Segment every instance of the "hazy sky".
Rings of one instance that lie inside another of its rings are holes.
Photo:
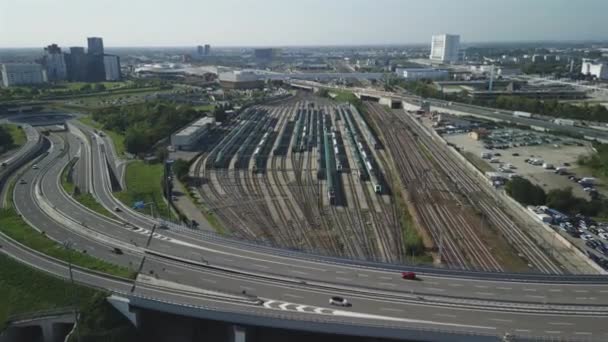
[[[162,0],[0,0],[0,47],[40,47],[54,42],[63,46],[86,45],[86,36],[102,36],[106,46],[190,46],[206,42],[216,46],[253,45],[257,46],[274,45],[393,44],[428,43],[433,33],[460,33],[464,42],[543,40],[608,40],[608,0]]]

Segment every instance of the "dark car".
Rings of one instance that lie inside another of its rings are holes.
[[[329,300],[329,304],[338,306],[347,307],[351,305],[345,298],[337,296],[331,296]]]
[[[416,280],[417,278],[416,273],[414,272],[408,271],[404,271],[406,272],[402,272],[401,275],[402,279],[412,280]]]
[[[118,248],[119,247],[114,247],[112,251],[114,253],[118,255],[122,255],[123,253],[122,249]]]

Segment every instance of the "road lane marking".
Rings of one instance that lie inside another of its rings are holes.
[[[337,277],[334,279],[345,281],[352,281],[352,279],[350,278],[341,277]]]
[[[574,290],[575,293],[587,293],[590,291],[586,290]]]
[[[573,323],[563,322],[550,322],[549,325],[555,325],[568,326],[573,325]]]
[[[425,281],[426,284],[433,285],[439,285],[439,284],[438,282],[430,281]]]
[[[218,282],[215,280],[204,278],[200,278],[202,281],[210,283],[215,284]]]
[[[341,274],[347,274],[350,272],[342,271],[336,271],[336,273]]]
[[[283,296],[292,298],[296,298],[300,299],[304,297],[301,296],[288,293],[284,293],[286,294],[283,294]]]
[[[541,299],[545,299],[546,298],[545,296],[535,295],[526,295],[526,297],[533,298]]]
[[[576,332],[573,334],[578,335],[592,335],[592,333],[590,332]]]
[[[394,278],[385,276],[381,276],[378,278],[385,280],[391,280]]]
[[[536,289],[525,288],[522,290],[526,291],[531,292],[536,292],[537,290]]]
[[[496,287],[496,289],[503,290],[510,290],[513,288],[509,287]]]
[[[366,274],[361,274],[361,273],[357,275],[360,277],[366,278],[370,276]]]
[[[454,287],[461,287],[465,285],[460,284],[449,284],[449,286]]]
[[[254,291],[255,289],[251,287],[240,285],[239,287],[245,290]]]
[[[306,272],[294,270],[290,270],[289,272],[303,275],[308,275],[308,273]]]
[[[518,332],[529,332],[532,330],[528,329],[516,329],[513,331]]]
[[[513,322],[512,320],[508,319],[501,319],[495,318],[491,318],[488,320],[500,322],[504,322],[508,323]]]
[[[378,285],[392,287],[396,286],[396,285],[392,283],[388,283],[382,282],[377,284],[380,284]]]
[[[561,334],[561,331],[546,330],[545,332],[551,334]]]
[[[438,313],[433,315],[436,315],[434,316],[445,317],[454,318],[457,316],[452,314],[446,314]]]
[[[477,292],[475,293],[480,295],[487,296],[491,296],[495,295],[495,293],[483,292]]]
[[[256,264],[252,264],[252,266],[265,269],[268,269],[269,267],[264,265]]]
[[[549,289],[549,292],[562,292],[562,290],[560,289]]]
[[[475,288],[479,288],[484,289],[488,288],[488,286],[482,285],[475,285]]]

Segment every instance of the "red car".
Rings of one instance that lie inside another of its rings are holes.
[[[411,280],[415,280],[416,278],[416,274],[415,272],[407,271],[406,272],[402,272],[401,275],[403,279]]]

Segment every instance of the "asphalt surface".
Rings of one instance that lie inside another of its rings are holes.
[[[185,229],[172,231],[159,229],[149,248],[156,256],[148,254],[142,272],[152,278],[141,277],[135,291],[146,291],[145,296],[175,303],[198,303],[224,310],[239,310],[255,315],[277,315],[292,319],[305,320],[318,315],[326,322],[389,327],[406,326],[497,334],[508,332],[522,335],[579,338],[603,340],[608,338],[608,328],[601,325],[608,315],[608,285],[581,283],[548,283],[458,278],[421,273],[419,282],[402,280],[397,270],[378,267],[363,267],[336,260],[331,262],[312,256],[308,259],[288,252],[232,241]],[[115,219],[105,218],[79,205],[62,191],[59,181],[62,169],[70,159],[64,140],[52,135],[53,146],[48,156],[39,163],[40,170],[27,170],[23,177],[28,183],[16,186],[14,196],[16,206],[31,225],[45,231],[48,236],[59,241],[71,240],[75,248],[101,259],[136,269],[141,261],[152,220],[124,209]],[[112,195],[103,172],[104,144],[91,137],[91,160],[93,188],[98,199],[109,209],[118,204]],[[182,293],[184,287],[216,291],[235,296],[241,294],[254,295],[265,300],[263,305],[245,304]],[[91,279],[83,274],[79,281],[123,293],[129,282],[117,284],[112,280]],[[335,308],[327,304],[330,295],[342,295],[354,304],[348,308]],[[29,263],[61,276],[61,270],[47,264],[48,260],[40,256]],[[22,259],[26,253],[17,248],[8,253]],[[162,288],[148,288],[150,282],[167,281]],[[124,255],[116,255],[111,251],[116,245],[123,249]],[[79,140],[67,138],[67,143],[80,144]]]

